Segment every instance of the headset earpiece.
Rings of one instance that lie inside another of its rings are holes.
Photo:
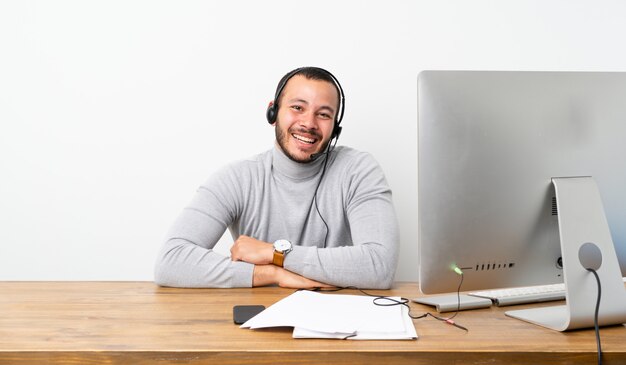
[[[269,124],[273,124],[276,122],[277,114],[277,104],[274,102],[270,102],[267,109],[266,113],[266,117]]]

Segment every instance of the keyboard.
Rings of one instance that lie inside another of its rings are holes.
[[[563,282],[558,284],[553,284],[533,286],[500,289],[468,292],[468,295],[490,299],[497,306],[505,306],[540,302],[561,300],[565,299],[565,291]],[[622,279],[626,282],[626,278]]]

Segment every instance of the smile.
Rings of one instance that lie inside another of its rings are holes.
[[[317,140],[318,139],[304,137],[304,136],[296,134],[292,134],[292,138],[293,137],[299,141],[310,144],[314,144]]]

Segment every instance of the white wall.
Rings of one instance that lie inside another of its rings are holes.
[[[417,280],[417,160],[416,79],[419,71],[427,69],[596,70],[626,71],[626,51],[624,47],[626,1],[525,0],[499,1],[318,0],[314,2],[241,0],[205,1],[41,1],[3,0],[0,4],[0,280],[152,280],[153,261],[167,227],[213,170],[229,161],[272,148],[273,130],[264,120],[264,111],[279,78],[287,71],[302,65],[317,65],[331,70],[341,81],[346,93],[347,109],[340,143],[371,152],[384,168],[392,188],[401,227],[401,256],[397,280]]]

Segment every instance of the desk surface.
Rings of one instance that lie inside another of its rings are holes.
[[[468,333],[430,318],[414,320],[419,339],[415,341],[369,341],[292,339],[290,328],[255,330],[240,329],[232,322],[232,306],[239,304],[262,304],[268,306],[294,291],[280,288],[230,289],[183,289],[159,287],[149,282],[0,282],[0,364],[55,363],[212,364],[246,363],[253,364],[367,363],[372,364],[435,364],[439,363],[490,364],[549,364],[596,363],[596,345],[593,329],[563,333],[549,330],[506,317],[503,309],[495,308],[461,312],[455,320],[470,329]],[[605,364],[626,363],[626,328],[622,325],[601,328]],[[391,291],[371,291],[380,294],[413,297],[419,292],[415,283],[397,283]],[[412,314],[422,313],[430,308],[412,303]]]

